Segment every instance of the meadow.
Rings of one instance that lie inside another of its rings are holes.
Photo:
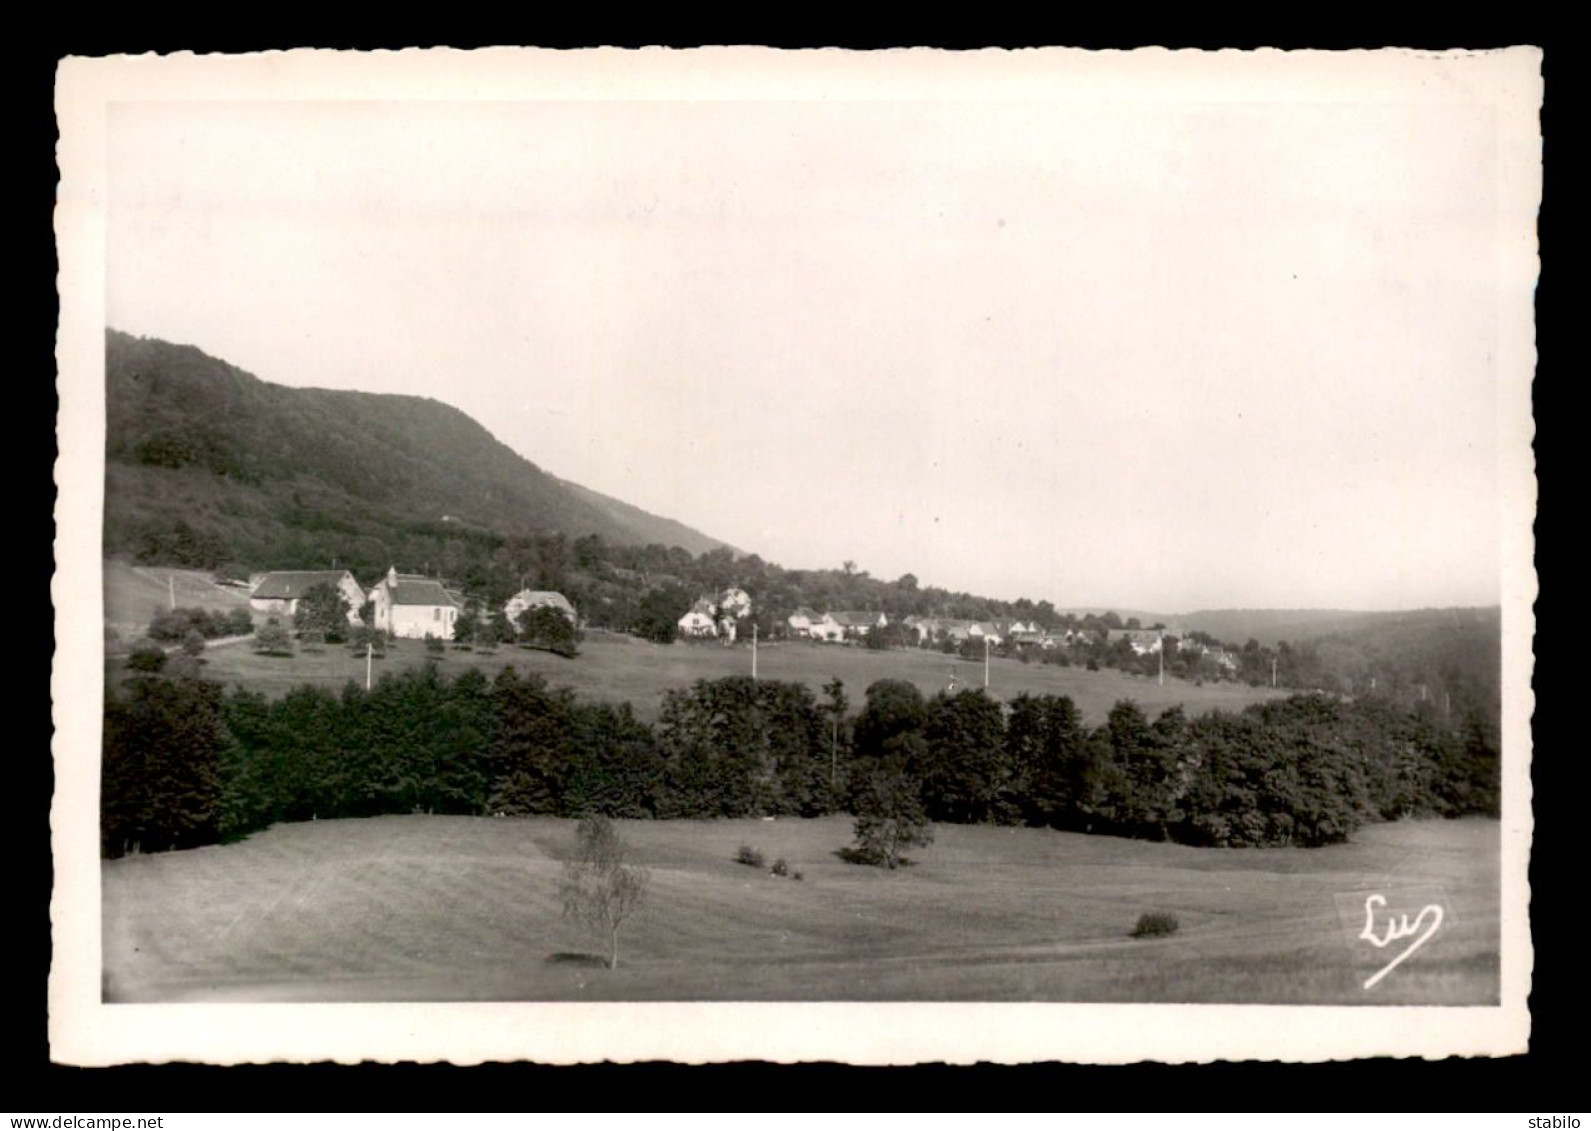
[[[1499,823],[1488,819],[1403,821],[1364,828],[1347,844],[1324,848],[1208,849],[1034,829],[942,825],[910,867],[895,872],[846,864],[836,855],[852,838],[848,819],[619,822],[652,883],[644,912],[623,931],[618,970],[595,964],[600,945],[560,916],[555,887],[562,857],[573,847],[573,822],[551,818],[503,819],[414,815],[279,825],[240,843],[106,861],[103,866],[104,990],[107,1001],[935,1000],[1371,1004],[1492,1004],[1499,997]],[[1396,914],[1439,900],[1446,914],[1439,932],[1370,991],[1362,984],[1391,957],[1359,939],[1366,895],[1378,891]],[[734,862],[741,844],[804,873],[800,881]],[[1129,937],[1143,913],[1173,914],[1180,930],[1161,939]]]
[[[249,609],[249,593],[246,587],[222,586],[215,583],[210,572],[158,567],[135,566],[117,559],[105,559],[103,563],[104,622],[126,645],[142,636],[156,613],[169,607],[174,599],[176,607],[197,608],[226,613],[238,608]]]
[[[628,701],[642,720],[655,721],[667,690],[689,686],[696,680],[751,674],[750,647],[687,642],[660,645],[625,635],[592,633],[580,644],[580,654],[570,660],[544,651],[505,646],[488,653],[450,649],[435,658],[441,672],[452,676],[474,666],[490,676],[506,667],[542,674],[551,686],[570,688],[584,700]],[[1198,685],[1168,678],[1165,684],[1113,670],[1091,671],[995,658],[990,661],[990,693],[1004,700],[1021,693],[1069,695],[1090,725],[1101,722],[1118,699],[1132,698],[1151,714],[1180,703],[1193,715],[1216,709],[1235,710],[1285,693],[1231,683]],[[758,650],[758,678],[807,683],[817,694],[830,679],[840,678],[854,710],[860,707],[869,684],[884,678],[908,680],[930,696],[946,687],[954,671],[958,688],[982,686],[983,665],[914,649],[878,651],[843,645],[788,642],[763,645]],[[240,684],[276,697],[304,682],[337,690],[349,680],[364,681],[366,660],[339,646],[283,658],[257,655],[244,643],[215,648],[205,655],[205,678]],[[374,674],[425,663],[429,656],[422,642],[404,640],[372,663]]]

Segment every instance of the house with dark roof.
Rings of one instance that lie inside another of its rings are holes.
[[[444,640],[450,640],[461,606],[439,581],[416,575],[399,575],[394,566],[369,595],[375,606],[375,627],[399,638],[419,639],[429,636]]]
[[[341,593],[349,605],[348,618],[351,623],[359,623],[358,611],[366,599],[364,591],[348,570],[321,570],[317,571],[276,571],[264,574],[256,579],[250,594],[250,607],[256,611],[291,618],[296,612],[305,593],[316,585],[329,584]]]

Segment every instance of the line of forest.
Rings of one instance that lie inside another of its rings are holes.
[[[140,673],[107,694],[102,767],[102,851],[109,857],[236,840],[279,822],[403,813],[703,818],[872,814],[898,807],[940,822],[1022,824],[1216,846],[1321,845],[1344,841],[1364,823],[1409,815],[1498,814],[1501,763],[1495,727],[1477,711],[1454,724],[1434,711],[1311,694],[1190,718],[1177,706],[1151,720],[1133,701],[1121,700],[1099,727],[1086,727],[1069,697],[1021,695],[1005,705],[976,689],[925,696],[912,684],[890,679],[875,681],[854,713],[838,680],[816,693],[806,684],[729,677],[669,692],[656,725],[640,721],[628,705],[585,701],[511,668],[490,679],[474,668],[450,679],[429,664],[384,676],[369,691],[351,682],[339,694],[305,684],[280,699],[186,675]]]

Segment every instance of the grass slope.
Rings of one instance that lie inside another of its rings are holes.
[[[750,674],[750,647],[723,647],[712,643],[657,645],[628,636],[592,634],[574,660],[520,648],[501,648],[494,654],[450,650],[437,660],[444,673],[455,674],[472,665],[492,674],[508,666],[544,674],[551,685],[569,687],[586,699],[630,702],[641,719],[656,719],[665,692],[705,678]],[[1179,703],[1194,715],[1218,708],[1235,710],[1282,693],[1230,683],[1201,685],[1169,679],[1164,685],[1109,669],[1093,672],[996,658],[991,661],[991,693],[1006,700],[1022,692],[1070,695],[1089,723],[1101,722],[1117,700],[1131,697],[1152,714]],[[843,680],[854,711],[861,704],[867,686],[882,678],[906,679],[930,695],[945,687],[954,668],[959,687],[981,686],[983,665],[918,650],[871,651],[861,648],[805,642],[762,646],[758,653],[759,678],[805,682],[817,693],[833,677]],[[339,690],[348,679],[363,681],[366,661],[337,646],[288,658],[257,656],[244,644],[206,653],[206,678],[240,684],[277,696],[304,682]],[[375,664],[376,673],[427,662],[421,642],[404,641]]]
[[[1499,825],[1488,820],[1402,822],[1365,829],[1352,844],[1320,849],[1214,850],[1038,830],[942,826],[915,866],[894,873],[842,864],[833,853],[850,841],[850,821],[624,822],[624,831],[653,877],[647,909],[621,939],[621,968],[611,972],[577,959],[599,948],[559,916],[555,887],[559,857],[573,841],[572,821],[411,816],[279,826],[240,844],[108,861],[103,866],[105,994],[110,1001],[582,1000],[983,1000],[1389,1004],[1489,1004],[1499,993]],[[1356,939],[1369,892],[1383,892],[1395,913],[1439,897],[1447,917],[1438,934],[1370,992],[1361,986],[1388,958]],[[801,883],[733,862],[742,843],[805,873]],[[1174,913],[1182,929],[1166,939],[1129,939],[1140,913]]]
[[[156,613],[168,608],[174,591],[176,606],[227,612],[240,608],[249,609],[249,594],[246,588],[222,586],[215,583],[210,572],[205,571],[135,566],[108,558],[104,563],[104,619],[107,626],[116,631],[124,642],[143,636]]]

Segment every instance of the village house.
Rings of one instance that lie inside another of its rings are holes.
[[[420,639],[429,636],[444,640],[450,640],[462,605],[438,581],[417,575],[399,575],[393,566],[368,596],[374,603],[375,627],[397,638]]]
[[[835,614],[824,614],[809,624],[808,633],[809,638],[823,642],[842,642],[845,638],[845,630],[837,618]]]
[[[577,624],[578,620],[576,610],[570,601],[560,593],[553,591],[537,591],[525,589],[511,597],[504,607],[504,612],[512,625],[518,626],[520,616],[528,610],[541,607],[550,607],[563,614],[572,625]]]
[[[1125,629],[1112,631],[1110,635],[1110,644],[1119,639],[1126,639],[1134,653],[1140,656],[1158,653],[1162,648],[1162,631],[1157,629]]]
[[[1002,638],[995,624],[991,622],[974,622],[969,629],[969,637],[984,640],[991,646],[997,647],[1002,642]]]
[[[946,619],[942,618],[935,621],[934,634],[937,639],[940,635],[958,645],[972,638],[973,622],[962,619]]]
[[[680,635],[687,638],[698,638],[715,637],[718,633],[718,626],[714,618],[714,610],[711,602],[706,598],[701,598],[695,604],[677,623]]]
[[[1210,660],[1223,669],[1229,672],[1235,672],[1239,670],[1240,664],[1238,657],[1234,653],[1218,648],[1204,650],[1203,658]]]
[[[862,639],[875,629],[886,627],[888,623],[887,616],[880,612],[843,611],[830,614],[832,621],[840,627],[847,638]]]
[[[802,605],[787,617],[787,624],[792,637],[803,637],[808,636],[812,625],[822,619],[822,614]]]
[[[348,603],[348,619],[351,624],[359,624],[359,610],[366,600],[364,591],[348,570],[324,570],[320,571],[276,571],[264,574],[255,579],[250,595],[250,606],[255,611],[283,616],[290,619],[294,615],[305,592],[317,585],[328,584],[337,589]]]

